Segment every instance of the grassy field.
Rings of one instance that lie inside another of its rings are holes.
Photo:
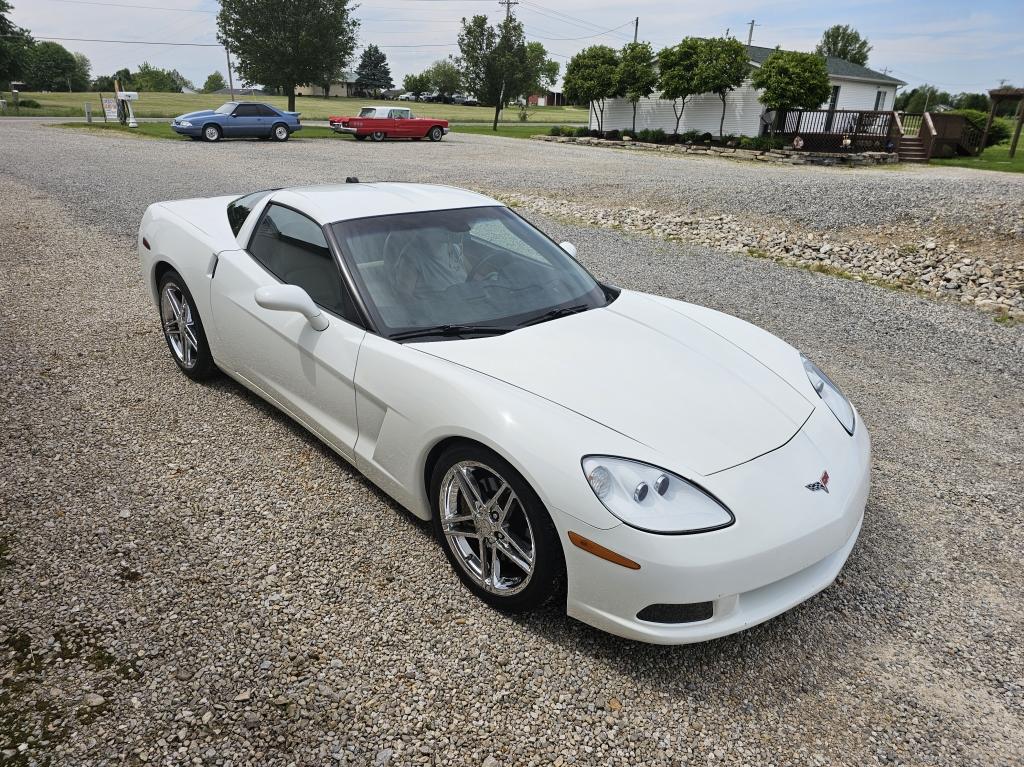
[[[142,93],[139,100],[132,105],[138,117],[172,117],[192,111],[214,109],[228,99],[223,95],[161,93]],[[84,116],[84,102],[91,102],[93,114],[102,117],[101,93],[32,93],[20,93],[20,99],[32,99],[40,104],[39,109],[20,109],[20,116]],[[331,115],[353,115],[363,106],[376,103],[374,99],[299,97],[296,101],[296,109],[305,120],[322,120]],[[491,107],[400,102],[400,106],[411,106],[415,114],[465,123],[489,123],[494,116]],[[540,123],[585,123],[588,117],[585,107],[532,107],[530,121]],[[241,100],[262,101],[283,109],[287,107],[287,98],[275,96],[252,96]],[[503,122],[518,123],[517,109],[510,108],[503,112]],[[12,114],[12,99],[9,93],[0,93],[0,97],[8,100],[8,115]]]
[[[1024,173],[1024,138],[1018,144],[1016,156],[1012,160],[1009,156],[1009,142],[986,148],[980,157],[958,157],[946,159],[933,159],[930,164],[1007,172]]]
[[[57,124],[55,127],[101,134],[128,134],[141,138],[180,140],[189,140],[175,133],[168,123],[142,122],[138,128],[129,128],[118,123],[91,123],[74,122]],[[521,138],[547,132],[545,126],[534,126],[527,123],[499,124],[498,132],[493,132],[489,125],[460,125],[453,128],[453,132]],[[291,140],[314,139],[354,140],[352,137],[334,132],[328,128],[316,126],[304,126]]]

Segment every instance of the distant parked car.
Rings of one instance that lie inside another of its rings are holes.
[[[281,110],[268,104],[252,102],[227,102],[215,110],[204,110],[185,114],[175,118],[170,125],[177,134],[189,136],[193,140],[217,141],[223,138],[269,138],[279,141],[286,141],[293,132],[301,129],[299,118],[300,113]]]
[[[471,106],[477,106],[479,103],[477,99],[471,96],[460,94],[453,94],[451,98],[451,103],[460,105]]]
[[[358,140],[364,140],[368,137],[375,141],[382,141],[387,138],[408,138],[416,140],[428,138],[432,141],[440,141],[449,131],[448,121],[434,118],[416,118],[409,107],[372,106],[362,108],[357,117],[331,116],[328,119],[331,129],[338,133],[351,134]]]
[[[410,92],[400,94],[397,98],[397,100],[402,101],[413,101],[417,100],[417,96]]]

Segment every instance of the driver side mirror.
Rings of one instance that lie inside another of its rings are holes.
[[[260,287],[254,294],[254,300],[261,307],[268,310],[297,312],[305,317],[313,329],[317,331],[324,331],[329,325],[329,320],[311,298],[308,293],[299,286],[287,284]]]
[[[571,256],[575,258],[577,254],[577,249],[575,245],[569,242],[562,242],[559,246],[567,253]]]

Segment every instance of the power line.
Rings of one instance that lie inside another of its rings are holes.
[[[530,0],[521,0],[521,2],[535,12],[563,23],[568,23],[582,28],[588,30],[601,30],[600,26],[584,19],[572,16],[539,4]],[[629,40],[628,36],[622,35],[618,36],[625,41]]]
[[[193,43],[137,40],[117,40],[85,38],[63,37],[52,37],[33,35],[33,39],[56,41],[86,42],[119,44],[169,46],[198,47],[213,47],[222,48],[223,46],[219,43]],[[15,37],[15,35],[0,35],[0,37]]]
[[[542,39],[558,41],[573,41],[593,38],[602,36],[618,30],[626,26],[633,25],[635,21],[631,20],[616,27],[589,35],[577,37],[547,37],[534,34],[533,36]],[[532,29],[537,29],[531,26]]]
[[[167,11],[209,14],[216,15],[217,11],[204,10],[200,9],[177,8],[171,7],[126,4],[110,2],[105,2],[101,0],[48,0],[51,2],[60,2],[75,5],[84,5],[103,6],[130,9]]]

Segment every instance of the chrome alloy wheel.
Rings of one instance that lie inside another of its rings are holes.
[[[521,592],[529,583],[534,571],[536,551],[533,531],[522,503],[510,485],[493,469],[476,461],[461,461],[451,466],[441,482],[439,503],[441,528],[460,565],[475,582],[487,591],[500,596],[510,596]]]
[[[285,125],[279,125],[274,128],[274,136],[278,141],[282,141],[288,138],[288,131]]]
[[[161,318],[166,339],[180,364],[188,370],[196,365],[198,357],[198,344],[194,319],[189,302],[184,296],[179,286],[172,282],[168,282],[161,293],[160,304]]]

